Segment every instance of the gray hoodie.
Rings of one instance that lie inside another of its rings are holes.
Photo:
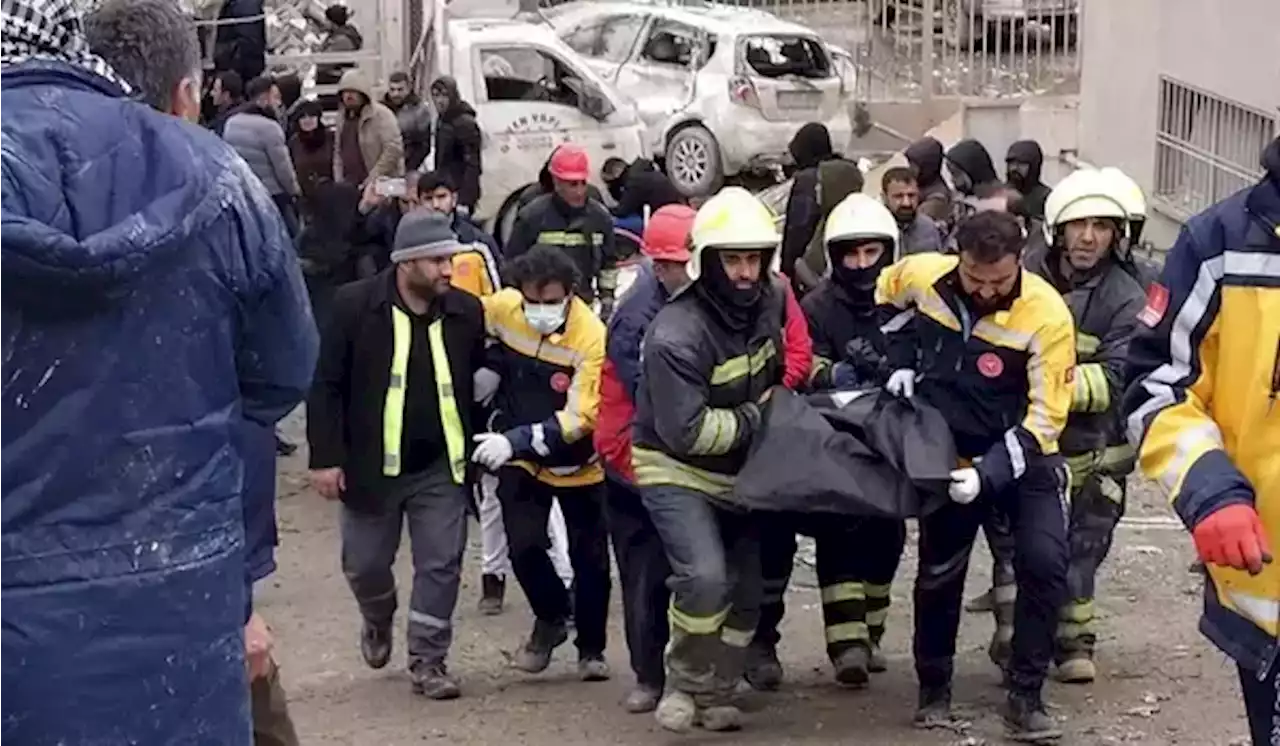
[[[281,124],[270,111],[255,105],[250,105],[229,118],[224,126],[223,138],[245,161],[272,196],[282,195],[299,196],[301,191]]]

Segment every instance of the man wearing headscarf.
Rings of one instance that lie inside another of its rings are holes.
[[[3,685],[0,737],[15,743],[252,743],[247,679],[270,675],[270,636],[264,624],[251,624],[251,583],[273,570],[272,490],[252,488],[269,457],[273,424],[298,403],[309,384],[316,358],[316,335],[292,247],[275,205],[241,159],[212,133],[135,100],[134,95],[194,121],[198,113],[198,56],[152,71],[151,88],[136,91],[111,65],[90,51],[75,0],[1,0],[0,12],[3,124],[3,178],[4,406]],[[153,59],[171,27],[141,36],[142,57]]]

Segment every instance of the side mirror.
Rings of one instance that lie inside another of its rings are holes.
[[[601,92],[592,89],[588,89],[582,93],[580,107],[583,112],[597,121],[604,121],[614,112],[615,108],[611,103]]]

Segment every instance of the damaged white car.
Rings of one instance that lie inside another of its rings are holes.
[[[562,39],[609,81],[635,101],[644,125],[651,155],[662,162],[677,188],[690,197],[712,193],[726,177],[746,171],[767,170],[788,161],[787,145],[800,125],[814,120],[826,124],[838,149],[851,137],[850,109],[855,88],[855,69],[851,58],[825,44],[815,31],[761,11],[720,5],[665,5],[636,2],[588,2],[561,5],[546,15]]]

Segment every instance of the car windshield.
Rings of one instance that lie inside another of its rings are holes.
[[[801,36],[770,35],[749,37],[745,41],[745,60],[755,73],[762,76],[776,78],[790,75],[813,79],[830,77],[833,73],[830,59],[821,42],[816,38]]]

